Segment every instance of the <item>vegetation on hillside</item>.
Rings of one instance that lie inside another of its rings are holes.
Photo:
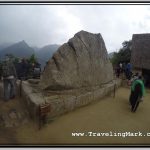
[[[109,60],[112,62],[113,66],[114,66],[120,63],[121,62],[129,62],[131,57],[131,51],[132,41],[130,40],[128,41],[124,41],[122,44],[122,48],[119,48],[121,49],[117,52],[114,52],[113,57]]]

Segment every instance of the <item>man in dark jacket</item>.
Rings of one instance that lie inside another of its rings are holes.
[[[7,55],[5,59],[5,60],[2,65],[2,75],[3,79],[4,93],[4,98],[7,102],[10,98],[11,99],[15,98],[16,94],[16,82],[17,76],[14,64],[13,63]]]

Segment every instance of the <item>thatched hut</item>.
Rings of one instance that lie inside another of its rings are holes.
[[[150,34],[146,33],[148,34],[133,34],[132,40],[131,57],[131,64],[132,64],[134,69],[142,72],[142,74],[147,82],[149,82],[150,81],[149,77],[150,79]]]

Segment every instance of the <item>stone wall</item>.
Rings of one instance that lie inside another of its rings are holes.
[[[25,106],[29,113],[31,118],[36,122],[40,121],[39,120],[39,107],[40,105],[45,103],[45,102],[49,103],[51,108],[50,112],[47,116],[47,120],[52,120],[61,115],[67,112],[69,112],[80,107],[84,106],[89,104],[100,100],[105,96],[114,91],[114,86],[116,83],[116,87],[117,89],[120,85],[121,87],[121,80],[113,80],[113,81],[103,85],[101,87],[97,87],[90,89],[80,89],[80,93],[79,91],[73,91],[75,90],[68,92],[68,91],[54,92],[50,92],[50,94],[45,94],[41,92],[36,84],[31,84],[27,81],[23,81],[22,83],[21,90],[21,95],[20,99]],[[3,85],[1,81],[0,86],[0,91],[1,101],[3,97]],[[20,94],[20,81],[18,81],[17,84],[17,93]]]
[[[49,120],[53,120],[54,118],[59,116],[67,112],[69,112],[75,109],[89,104],[100,100],[105,96],[114,91],[114,86],[115,84],[117,89],[121,84],[121,80],[113,80],[113,81],[103,85],[100,87],[96,87],[92,89],[84,90],[86,89],[81,89],[81,92],[76,91],[72,91],[68,92],[68,90],[66,91],[56,92],[56,93],[52,91],[48,94],[46,95],[39,91],[35,85],[34,86],[26,81],[25,80],[22,84],[22,96],[25,103],[26,104],[32,118],[36,121],[38,121],[39,114],[39,106],[40,104],[44,104],[45,102],[49,103],[51,108],[50,113],[47,114],[47,119]]]

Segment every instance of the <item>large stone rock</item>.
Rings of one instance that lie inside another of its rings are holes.
[[[73,89],[85,87],[90,87],[100,85],[108,82],[112,80],[113,80],[113,71],[112,66],[109,60],[107,52],[104,41],[101,35],[102,34],[94,34],[84,31],[80,31],[72,38],[66,43],[62,45],[49,61],[45,68],[44,72],[42,73],[41,80],[39,84],[42,89],[59,90],[69,89]]]

